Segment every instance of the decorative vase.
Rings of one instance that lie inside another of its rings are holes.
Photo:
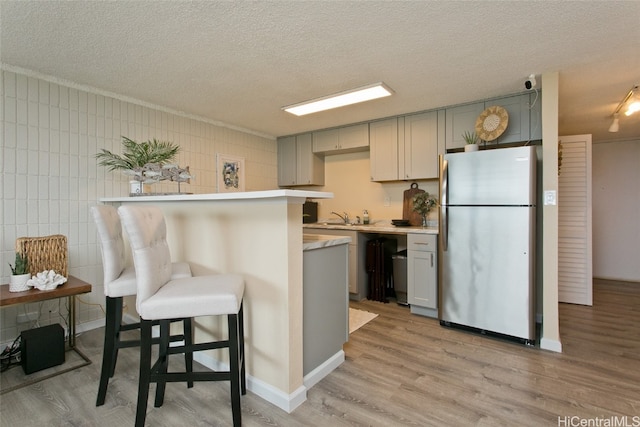
[[[423,228],[427,227],[427,214],[425,213],[426,214],[422,214],[422,226]]]
[[[145,191],[145,186],[143,182],[135,180],[131,180],[130,182],[129,180],[130,188],[130,194],[140,195],[144,193]]]
[[[27,285],[28,280],[31,279],[31,275],[29,273],[18,275],[10,275],[10,283],[9,292],[22,292],[27,290],[30,288]]]
[[[465,152],[469,152],[478,151],[479,150],[479,146],[476,144],[467,144],[468,145],[465,145],[464,150]]]

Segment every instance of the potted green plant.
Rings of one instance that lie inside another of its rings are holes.
[[[428,192],[417,193],[412,199],[413,205],[413,210],[419,213],[422,217],[422,226],[425,227],[427,226],[427,214],[433,207],[437,205],[437,199],[431,196],[430,196]]]
[[[465,151],[477,151],[479,147],[478,148],[478,143],[479,139],[475,131],[473,132],[465,131],[462,136],[465,141],[466,145],[465,146]]]
[[[173,161],[181,147],[170,142],[160,141],[154,139],[142,142],[137,142],[122,135],[123,154],[119,155],[105,149],[101,149],[96,155],[100,166],[107,167],[109,171],[121,170],[124,173],[132,176],[138,188],[132,188],[132,193],[142,192],[142,183],[145,179],[143,172],[145,165],[152,164],[161,165],[167,162]]]
[[[31,277],[29,270],[29,265],[27,256],[22,256],[20,253],[16,252],[15,259],[15,263],[13,266],[9,263],[12,274],[10,278],[10,283],[9,292],[19,292],[24,291],[28,289],[27,282]]]

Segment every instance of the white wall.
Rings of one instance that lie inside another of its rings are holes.
[[[593,273],[594,277],[626,281],[640,282],[640,139],[630,141],[593,143]]]
[[[10,273],[8,262],[13,263],[15,239],[22,236],[42,236],[59,233],[68,236],[70,273],[93,284],[93,293],[82,297],[77,311],[79,323],[100,322],[103,316],[102,266],[95,228],[89,217],[89,207],[102,198],[128,195],[127,177],[98,166],[94,156],[101,147],[121,153],[121,134],[138,141],[153,138],[178,143],[182,150],[178,157],[179,166],[189,166],[196,177],[192,184],[181,184],[181,190],[196,193],[215,193],[215,154],[220,153],[245,157],[246,163],[246,190],[277,189],[276,140],[233,129],[119,96],[38,75],[5,70],[0,70],[0,136],[0,168],[1,222],[0,273],[2,283],[8,283]],[[8,307],[1,309],[0,342],[12,341],[22,331],[36,324],[16,324],[17,313],[40,312],[40,325],[62,322],[58,315],[59,310],[65,312],[65,300],[42,305],[36,304]],[[154,191],[177,192],[177,183],[157,185]]]
[[[558,286],[558,214],[557,205],[542,205],[542,234],[543,238],[542,257],[543,276],[542,303],[543,317],[540,344],[541,348],[558,352],[562,351],[559,329]],[[542,186],[543,192],[550,191],[557,195],[558,189],[558,138],[559,72],[550,72],[542,75],[542,85],[544,89],[544,95],[542,99],[543,158],[542,163],[543,167]]]

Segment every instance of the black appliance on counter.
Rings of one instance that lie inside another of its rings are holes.
[[[317,223],[317,212],[318,202],[306,201],[303,205],[303,224],[313,223]]]

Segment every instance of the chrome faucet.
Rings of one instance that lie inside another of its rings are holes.
[[[347,213],[345,212],[344,211],[344,216],[332,211],[331,214],[337,215],[339,217],[343,220],[344,224],[349,224],[349,217]]]

